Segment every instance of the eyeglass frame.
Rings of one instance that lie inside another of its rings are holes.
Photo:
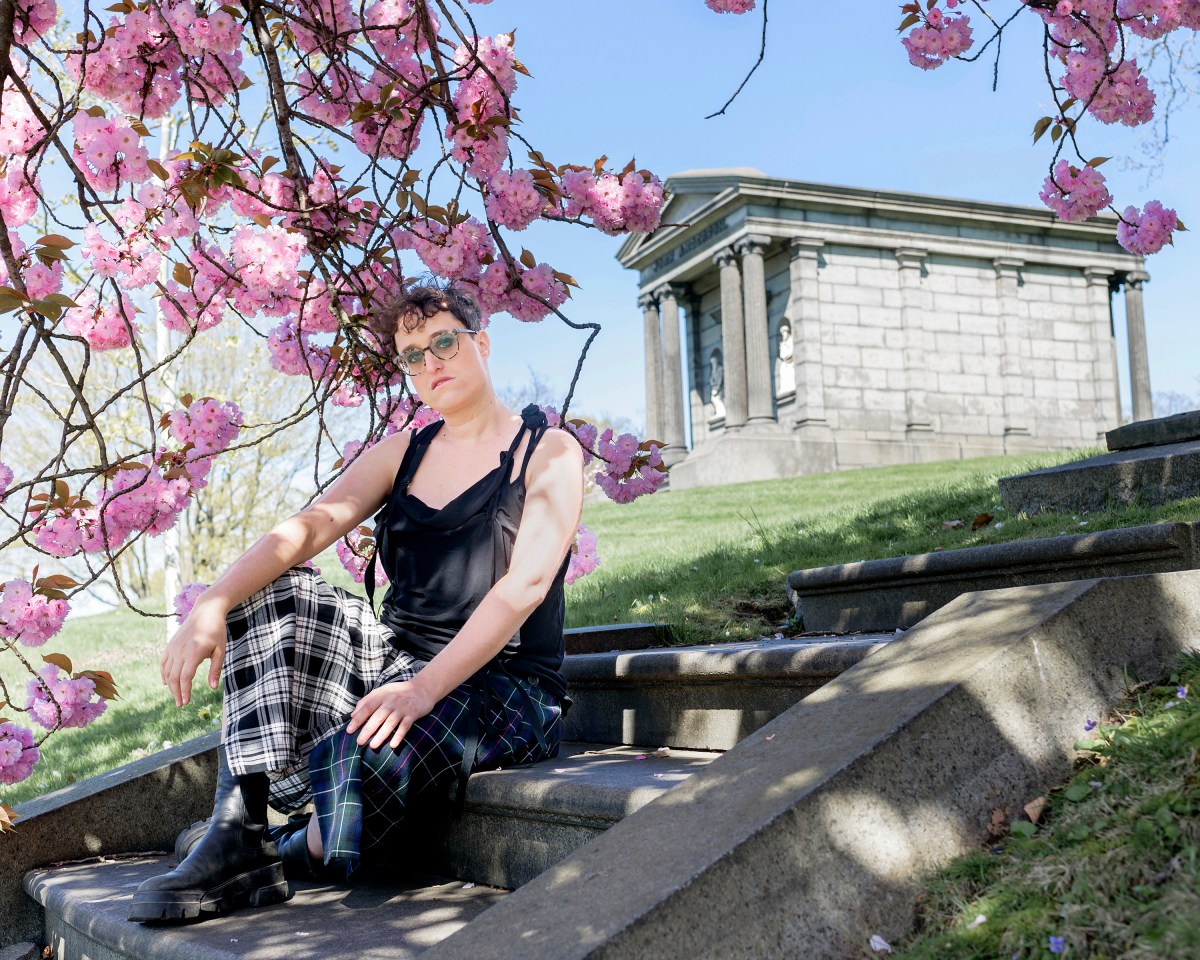
[[[457,335],[464,333],[474,335],[481,331],[465,328],[451,328],[439,331],[431,336],[429,344],[420,348],[422,354],[420,369],[414,372],[404,359],[403,353],[412,351],[398,351],[397,358],[403,372],[409,376],[417,376],[425,371],[425,352],[428,352],[437,359],[445,361],[452,359],[456,356],[461,346]],[[453,333],[455,337],[455,343],[454,352],[447,357],[440,357],[433,349],[432,344],[434,339],[446,333]]]

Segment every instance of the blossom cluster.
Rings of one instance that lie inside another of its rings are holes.
[[[0,784],[12,785],[27,779],[40,757],[40,751],[34,744],[33,733],[29,730],[7,721],[0,723]]]
[[[37,210],[38,198],[41,193],[41,181],[36,172],[30,171],[22,164],[14,162],[9,164],[5,173],[0,176],[0,210],[11,232],[29,221]]]
[[[598,463],[593,479],[609,498],[618,503],[627,503],[644,494],[653,493],[666,480],[667,476],[657,444],[646,442],[640,443],[632,433],[624,433],[614,438],[614,431],[608,427],[601,433],[594,425],[581,420],[570,420],[563,423],[560,414],[553,406],[542,407],[550,426],[565,428],[575,435],[581,446],[584,467],[588,467],[594,458]]]
[[[488,180],[485,198],[485,209],[489,219],[505,227],[518,231],[523,230],[539,217],[548,202],[536,189],[533,174],[528,169],[518,169],[511,172],[499,171]]]
[[[607,428],[596,441],[596,453],[606,465],[595,473],[595,481],[610,499],[617,503],[628,503],[642,495],[654,493],[667,478],[657,444],[649,444],[645,451],[632,434],[622,434],[614,440],[612,428]]]
[[[1073,222],[1081,221],[1095,215],[1112,201],[1103,176],[1094,168],[1086,166],[1077,168],[1066,160],[1061,160],[1055,165],[1052,177],[1047,177],[1040,195],[1043,202],[1063,220]]]
[[[465,165],[469,175],[484,181],[497,173],[508,154],[508,132],[511,119],[510,99],[516,88],[517,61],[513,49],[513,35],[500,34],[495,37],[475,37],[470,44],[461,44],[455,49],[454,62],[461,77],[452,98],[455,120],[447,125],[446,136],[452,143],[451,157]]]
[[[157,535],[172,527],[197,490],[204,488],[214,455],[222,452],[236,437],[243,420],[236,404],[203,397],[164,415],[163,424],[184,447],[184,451],[163,453],[157,460],[148,455],[120,466],[111,477],[106,478],[98,505],[83,500],[44,510],[33,530],[36,547],[56,558],[115,549],[137,534]]]
[[[595,570],[600,561],[596,551],[597,541],[596,534],[581,523],[577,529],[576,540],[572,547],[567,571],[564,578],[565,584],[570,584]]]
[[[920,16],[923,21],[915,26],[901,41],[907,52],[911,64],[925,70],[937,68],[953,57],[963,55],[972,45],[972,33],[969,16],[963,14],[956,16],[945,16],[939,7],[933,6]],[[957,5],[955,0],[947,0],[947,7],[952,9]]]
[[[75,116],[73,122],[75,138],[74,154],[79,168],[90,185],[100,192],[113,193],[121,183],[141,184],[152,175],[148,165],[149,155],[139,136],[128,123],[110,120],[103,116],[80,111]]]
[[[1118,240],[1124,248],[1133,253],[1145,256],[1158,252],[1165,244],[1173,242],[1172,237],[1173,231],[1178,228],[1179,222],[1175,210],[1163,206],[1159,201],[1150,200],[1141,211],[1132,205],[1125,208],[1122,214],[1122,220],[1117,229]]]
[[[663,187],[658,178],[646,171],[628,171],[622,174],[604,173],[597,174],[585,168],[573,167],[565,170],[561,178],[564,197],[563,215],[569,218],[589,216],[597,228],[610,236],[626,232],[653,232],[660,223],[664,196]]]
[[[375,550],[374,539],[362,528],[356,528],[344,537],[338,540],[335,549],[340,562],[356,583],[363,583],[367,566]],[[382,563],[376,562],[374,578],[376,587],[386,584],[387,580]]]
[[[705,0],[706,5],[715,12],[720,13],[724,13],[743,14],[755,8],[756,0]]]
[[[61,597],[49,597],[38,591],[26,580],[15,579],[4,583],[0,599],[0,637],[14,638],[27,647],[39,647],[60,630],[69,610],[68,601]]]
[[[176,617],[181,622],[187,618],[200,595],[206,590],[208,585],[200,582],[193,582],[184,586],[174,599],[173,608]]]
[[[120,19],[112,17],[105,33],[105,42],[83,54],[68,55],[67,67],[88,92],[120,106],[128,114],[154,120],[167,114],[182,95],[186,78],[189,99],[215,104],[236,90],[246,79],[240,68],[243,25],[222,9],[216,9],[207,17],[200,16],[192,0],[176,0],[162,4],[130,10]]]
[[[90,288],[76,298],[76,306],[68,309],[63,316],[63,327],[67,333],[84,339],[93,351],[104,351],[129,347],[139,331],[133,320],[136,309],[131,299],[119,290],[114,298],[101,298]]]
[[[4,463],[0,462],[0,503],[5,499],[8,490],[14,478],[13,470]]]
[[[107,701],[96,694],[95,681],[85,676],[72,677],[63,673],[55,663],[47,663],[27,685],[27,709],[35,721],[48,730],[59,728],[83,727],[103,714],[107,706]]]

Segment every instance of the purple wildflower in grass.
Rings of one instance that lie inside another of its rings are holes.
[[[1052,954],[1060,954],[1064,952],[1065,948],[1065,938],[1060,936],[1049,936],[1049,949]]]
[[[1188,686],[1178,686],[1176,689],[1176,697],[1179,699],[1186,699],[1188,695]]]
[[[1098,722],[1092,719],[1085,720],[1084,728],[1084,732],[1089,732],[1093,731],[1098,726]]]

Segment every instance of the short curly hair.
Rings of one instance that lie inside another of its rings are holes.
[[[482,320],[479,308],[473,295],[462,286],[451,283],[441,284],[426,281],[413,283],[389,297],[381,297],[371,308],[367,325],[389,353],[395,353],[395,337],[400,330],[409,333],[422,329],[430,318],[443,311],[449,312],[467,329],[477,331],[482,329]]]

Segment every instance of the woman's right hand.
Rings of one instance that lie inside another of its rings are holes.
[[[190,701],[192,683],[198,667],[205,660],[210,660],[208,681],[211,688],[217,690],[226,648],[226,612],[218,603],[205,603],[202,596],[184,622],[168,642],[161,661],[160,670],[163,683],[169,687],[178,708],[187,705]]]

